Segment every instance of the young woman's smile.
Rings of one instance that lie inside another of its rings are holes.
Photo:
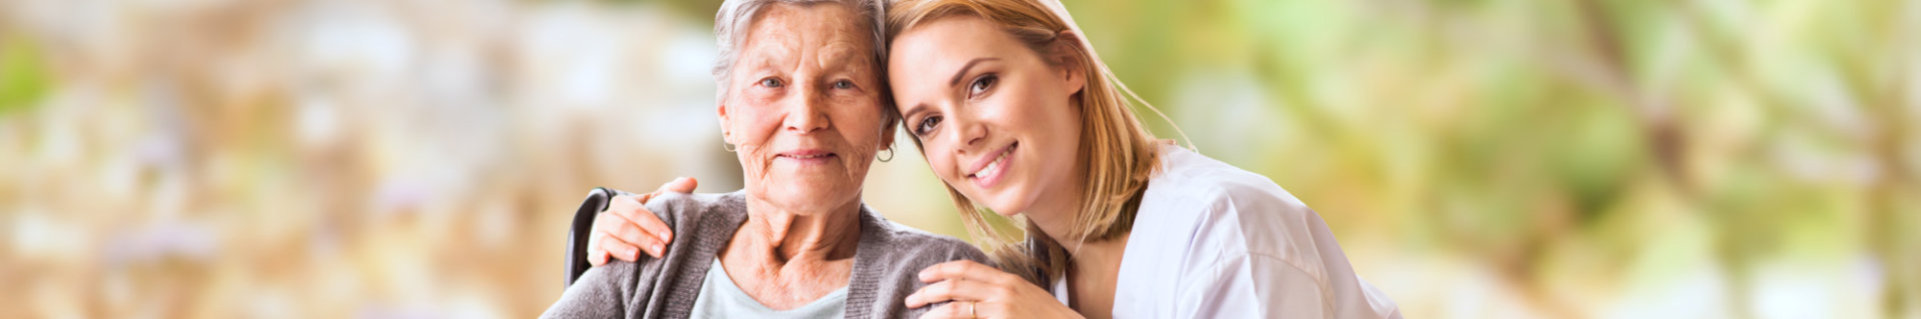
[[[967,175],[980,188],[985,189],[993,187],[1012,162],[1007,160],[1017,148],[1018,142],[1009,145],[996,152],[988,153],[989,157],[976,161],[980,164],[973,165],[979,168],[973,170],[974,173]]]

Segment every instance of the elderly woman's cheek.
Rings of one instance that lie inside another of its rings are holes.
[[[766,179],[770,162],[765,156],[761,156],[763,148],[756,144],[742,144],[736,148],[736,154],[741,166],[743,175],[747,180],[761,182],[759,185],[765,185],[764,181]]]
[[[746,98],[729,107],[728,126],[729,139],[736,144],[735,151],[743,170],[743,177],[756,182],[763,186],[770,185],[766,182],[774,176],[768,176],[773,164],[773,152],[778,151],[771,148],[770,142],[781,124],[779,115],[771,104],[750,98]]]

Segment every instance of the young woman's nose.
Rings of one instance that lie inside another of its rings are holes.
[[[976,148],[985,146],[980,144],[985,140],[988,130],[972,112],[953,107],[956,111],[949,115],[946,123],[954,133],[950,135],[956,144],[956,152],[966,154],[974,152]]]

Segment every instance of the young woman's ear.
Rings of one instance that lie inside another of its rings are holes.
[[[1080,94],[1085,88],[1088,80],[1085,76],[1088,65],[1083,65],[1080,57],[1087,55],[1083,47],[1083,42],[1079,34],[1071,30],[1065,30],[1058,33],[1050,45],[1050,59],[1056,67],[1064,81],[1070,95]]]

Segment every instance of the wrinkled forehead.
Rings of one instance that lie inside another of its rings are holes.
[[[855,9],[835,3],[811,3],[807,4],[778,4],[770,6],[756,15],[752,21],[741,44],[744,49],[743,62],[750,64],[773,62],[789,62],[793,59],[810,57],[821,65],[870,69],[876,61],[870,23],[861,18]]]

